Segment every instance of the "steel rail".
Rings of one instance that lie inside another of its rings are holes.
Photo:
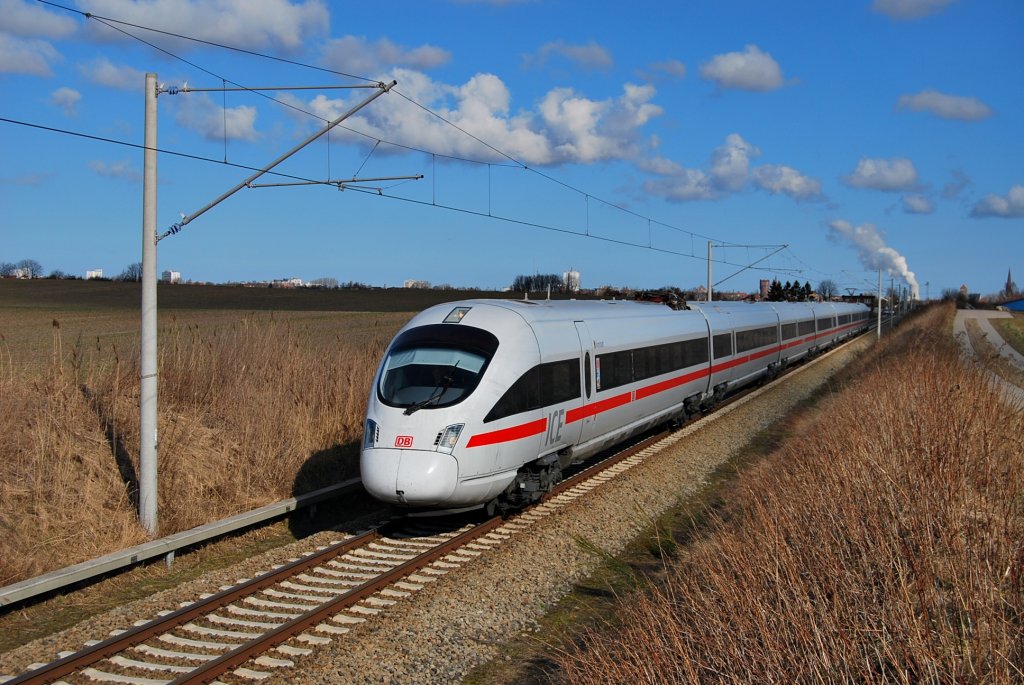
[[[11,680],[6,681],[3,685],[41,685],[91,665],[107,657],[118,653],[196,618],[204,615],[304,570],[380,538],[379,532],[374,530],[327,547],[318,553],[307,556],[261,575],[247,582],[231,587],[212,596],[101,642],[34,670],[27,671]]]
[[[502,516],[495,516],[446,542],[307,612],[256,638],[172,681],[169,685],[192,685],[211,682],[219,676],[261,654],[373,594],[503,525],[507,519]],[[665,431],[636,443],[564,480],[543,496],[538,503],[546,502],[662,439],[667,435]],[[527,509],[516,513],[526,513]]]
[[[343,482],[184,531],[57,570],[0,588],[0,611],[5,610],[9,605],[49,593],[59,591],[81,582],[90,581],[102,575],[130,567],[162,556],[167,557],[182,549],[213,540],[251,526],[259,525],[337,496],[341,493],[361,486],[360,478],[351,478]]]
[[[289,621],[261,636],[242,645],[214,660],[208,662],[172,681],[169,685],[182,685],[198,683],[208,683],[229,670],[242,665],[250,659],[269,650],[288,639],[323,621],[333,615],[443,557],[467,543],[495,529],[505,522],[504,517],[496,516],[375,578]]]

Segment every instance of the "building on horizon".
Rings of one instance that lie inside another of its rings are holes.
[[[571,269],[563,273],[563,282],[566,292],[573,293],[578,293],[580,290],[580,273],[571,267],[569,268]]]
[[[161,279],[162,281],[167,283],[176,284],[181,282],[181,273],[176,271],[166,270],[162,272]]]
[[[415,289],[428,289],[432,286],[428,281],[422,280],[418,280],[408,279],[404,281],[404,288]]]
[[[85,280],[102,279],[103,277],[103,269],[94,269],[92,270],[87,270],[85,276]]]

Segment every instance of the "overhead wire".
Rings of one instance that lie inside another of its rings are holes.
[[[373,83],[374,79],[271,55],[138,24],[79,10],[48,0],[36,0],[41,3],[62,9],[95,20],[111,29],[119,32],[214,77],[233,84],[237,87],[254,92],[270,100],[322,121],[326,119],[295,105],[271,96],[247,88],[241,84],[228,79],[113,24],[118,24],[167,36],[287,64]],[[489,143],[395,88],[391,90],[411,104],[479,143],[496,154],[510,161],[511,165],[531,172],[547,180],[579,194],[588,196],[610,207],[644,220],[649,218],[615,203],[593,195],[528,165]],[[358,135],[400,148],[468,163],[485,165],[493,162],[437,153],[391,141],[384,141],[347,126],[342,125],[338,127]],[[654,219],[656,224],[670,230],[687,234],[704,239],[714,239],[708,236]]]
[[[493,161],[471,159],[423,149],[383,139],[343,125],[337,126],[351,133],[376,141],[363,165],[381,143],[401,149],[430,155],[433,161],[438,157],[466,163],[494,166],[506,166],[529,171],[548,181],[580,194],[587,198],[588,206],[591,197],[607,206],[646,221],[648,225],[648,245],[619,240],[590,234],[588,214],[586,234],[582,234],[568,229],[559,229],[541,224],[492,215],[490,211],[486,214],[443,205],[437,205],[436,201],[427,203],[407,198],[395,198],[496,219],[518,224],[589,237],[614,243],[633,246],[697,259],[692,247],[692,240],[697,237],[708,240],[715,240],[708,236],[654,219],[594,195],[530,166],[468,131],[454,122],[393,87],[393,92],[408,102],[467,136],[502,158],[508,160],[510,164],[497,164]],[[257,94],[281,105],[322,121],[326,119],[293,104],[249,88],[205,68],[120,27],[115,24],[264,59],[375,84],[375,79],[242,48],[138,24],[79,10],[50,0],[36,0],[38,2],[92,19],[106,26],[226,83]],[[691,254],[653,247],[650,229],[652,223],[667,229],[691,236]],[[129,145],[133,147],[145,147],[119,141],[6,119],[0,119],[6,121],[107,142]],[[210,161],[246,169],[255,169],[245,165],[228,163],[226,153],[227,135],[225,118],[225,160],[221,162],[196,155],[160,150],[165,153],[205,161]],[[274,175],[310,181],[302,177],[270,171]],[[747,266],[726,261],[712,260],[717,263],[735,266]],[[739,244],[721,241],[723,246],[743,247]],[[773,244],[772,248],[790,249]]]

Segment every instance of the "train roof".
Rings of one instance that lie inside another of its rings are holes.
[[[762,310],[767,309],[772,310],[780,304],[784,310],[797,308],[820,312],[824,305],[836,305],[838,310],[858,306],[841,303],[788,303],[704,302],[687,303],[688,309],[673,309],[663,303],[625,300],[528,300],[498,299],[473,299],[444,303],[431,308],[439,310],[447,308],[446,313],[458,307],[491,306],[515,312],[528,322],[573,319],[587,320],[614,318],[668,317],[701,315],[699,310],[735,311],[747,308]]]

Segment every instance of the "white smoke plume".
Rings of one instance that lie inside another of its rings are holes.
[[[919,299],[919,286],[914,272],[909,270],[906,258],[894,249],[888,246],[874,225],[869,223],[854,227],[848,221],[836,220],[830,223],[830,237],[837,240],[847,240],[857,249],[861,263],[869,270],[886,270],[892,275],[903,279],[910,287],[913,299]]]

